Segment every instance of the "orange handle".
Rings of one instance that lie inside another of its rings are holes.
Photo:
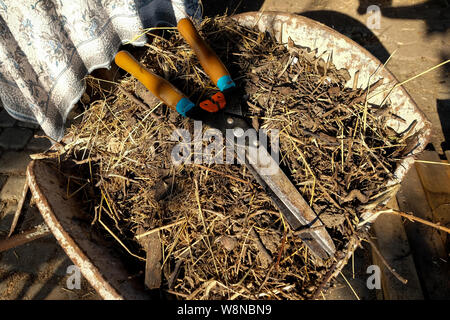
[[[148,70],[137,61],[126,51],[119,51],[115,57],[115,62],[118,66],[134,76],[153,94],[161,100],[173,110],[177,110],[177,104],[181,99],[186,98],[184,94],[177,89],[166,80]]]
[[[213,82],[222,90],[219,80],[227,75],[232,83],[231,78],[229,73],[227,69],[222,62],[215,53],[207,44],[200,35],[192,23],[188,18],[182,18],[178,23],[177,27],[182,36],[191,47],[194,51],[198,58],[200,63],[205,71]]]

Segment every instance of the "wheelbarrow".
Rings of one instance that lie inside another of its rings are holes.
[[[410,96],[393,75],[382,63],[365,49],[350,39],[322,24],[302,16],[276,12],[252,12],[232,16],[239,23],[247,27],[256,27],[262,32],[270,32],[280,43],[287,44],[291,39],[296,45],[310,50],[325,60],[330,59],[337,69],[345,68],[351,76],[346,85],[350,87],[367,88],[379,81],[377,92],[368,96],[368,103],[380,104],[388,95],[394,112],[397,116],[388,119],[388,125],[399,133],[408,131],[413,138],[411,151],[397,166],[393,179],[387,181],[387,186],[400,184],[414,162],[414,157],[424,149],[431,133],[431,124],[417,106]],[[33,160],[27,168],[27,181],[36,204],[48,227],[69,257],[79,268],[82,274],[103,299],[145,299],[150,298],[142,284],[129,279],[126,268],[122,262],[98,235],[93,234],[86,225],[86,217],[74,199],[65,199],[65,188],[57,171],[42,160]],[[357,242],[349,242],[345,251],[346,253],[326,276],[327,283],[331,281],[343,268],[358,246]],[[360,228],[367,228],[378,217],[374,211],[367,209],[361,214]],[[389,202],[388,197],[383,204]]]

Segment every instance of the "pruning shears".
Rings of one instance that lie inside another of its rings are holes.
[[[223,133],[232,132],[237,140],[247,132],[252,130],[256,132],[247,122],[243,116],[242,104],[245,100],[239,89],[236,85],[227,69],[217,55],[205,42],[189,19],[185,18],[179,21],[177,27],[180,33],[196,54],[205,72],[219,89],[212,97],[196,105],[185,95],[166,80],[148,70],[138,62],[126,51],[119,51],[114,59],[117,65],[135,77],[153,94],[169,107],[185,117],[201,121],[210,127],[218,129]],[[249,170],[275,203],[293,230],[300,230],[299,236],[318,258],[327,259],[335,254],[336,249],[330,236],[322,222],[281,169],[268,150],[260,141],[255,135],[249,135],[238,144],[244,152],[245,163]]]

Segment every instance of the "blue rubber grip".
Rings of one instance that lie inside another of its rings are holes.
[[[189,98],[185,98],[185,97],[178,101],[176,108],[177,112],[187,118],[186,113],[190,110],[196,105],[188,99]]]
[[[220,78],[219,79],[217,82],[217,86],[221,92],[225,90],[236,86],[235,84],[229,75],[225,75]]]

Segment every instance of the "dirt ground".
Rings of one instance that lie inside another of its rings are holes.
[[[419,1],[415,0],[387,0],[383,1],[349,0],[334,1],[326,0],[221,0],[203,0],[204,15],[209,16],[226,12],[237,13],[260,10],[287,12],[304,15],[328,25],[358,42],[383,62],[393,55],[387,66],[400,81],[406,80],[450,58],[450,4],[448,0]],[[93,289],[82,279],[81,290],[68,290],[67,285],[67,268],[72,264],[51,235],[34,242],[0,254],[0,299],[95,299],[99,298]],[[430,146],[441,154],[450,148],[450,63],[446,66],[426,74],[406,84],[406,88],[419,107],[427,116],[433,125],[433,133]],[[368,18],[367,9],[369,5],[378,5],[381,9],[380,29],[372,30],[367,27]],[[337,289],[329,294],[328,299],[355,299],[346,283],[340,279]],[[374,292],[367,292],[363,278],[354,278],[347,277],[362,299],[374,299]],[[3,237],[7,232],[12,215],[6,211],[0,221],[0,236]],[[38,213],[31,208],[25,218],[30,226],[40,222]],[[355,263],[356,270],[364,276],[367,257],[361,256]],[[350,265],[347,274],[351,273]]]

